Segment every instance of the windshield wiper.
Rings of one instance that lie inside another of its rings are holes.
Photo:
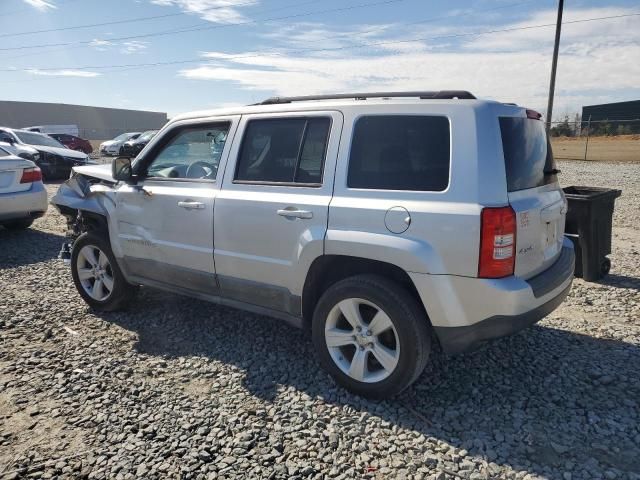
[[[543,170],[543,173],[546,175],[556,175],[562,172],[558,169],[556,168],[552,168],[554,169],[547,170]]]

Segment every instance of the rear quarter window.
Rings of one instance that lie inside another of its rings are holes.
[[[440,116],[423,116],[396,115],[392,116],[363,116],[355,123],[350,155],[347,183],[349,188],[393,190],[426,191],[442,191],[446,189],[449,181],[450,151],[450,130],[448,118]]]
[[[534,188],[556,182],[558,178],[554,172],[556,168],[551,147],[542,121],[534,119],[515,117],[500,117],[499,121],[504,155],[508,192]]]

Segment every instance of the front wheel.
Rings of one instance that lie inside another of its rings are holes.
[[[312,325],[313,342],[322,365],[338,383],[353,393],[375,399],[387,398],[399,393],[415,381],[425,367],[430,351],[430,338],[426,316],[416,301],[407,291],[397,284],[375,275],[358,275],[336,283],[323,294],[315,310]]]
[[[112,311],[122,308],[134,295],[136,288],[125,280],[113,254],[108,239],[93,232],[87,232],[78,237],[73,246],[71,258],[71,267],[74,283],[78,291],[87,304],[96,310],[105,311]]]

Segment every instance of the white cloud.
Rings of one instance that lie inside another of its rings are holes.
[[[113,45],[113,43],[111,42],[106,40],[98,39],[93,39],[89,44],[90,47],[94,48],[99,51],[105,51],[109,49],[107,48]]]
[[[53,9],[57,8],[55,4],[51,1],[47,0],[22,0],[26,3],[31,6],[41,11],[45,11],[49,9]]]
[[[147,49],[149,43],[140,41],[126,41],[122,43],[121,53],[128,54],[140,53]]]
[[[176,6],[186,12],[195,14],[205,20],[216,23],[225,23],[242,21],[246,19],[240,12],[240,7],[244,7],[256,4],[260,1],[258,0],[165,0],[151,0],[152,4],[167,6]]]
[[[33,75],[42,76],[71,77],[90,78],[96,77],[101,75],[101,73],[83,70],[74,70],[70,69],[52,70],[28,69],[25,71]]]
[[[115,42],[103,39],[93,39],[88,45],[98,51],[108,51],[109,49],[119,47],[119,52],[125,54],[143,53],[148,47],[148,42],[132,40],[133,41]]]
[[[418,41],[414,39],[435,36],[413,31],[390,37],[391,26],[386,26],[366,40],[356,38],[368,29],[355,28],[353,38],[343,34],[337,36],[325,28],[330,47],[322,38],[320,26],[305,25],[299,29],[289,26],[282,33],[293,40],[288,49],[234,54],[207,52],[204,56],[215,61],[179,71],[179,75],[191,79],[233,82],[247,90],[279,95],[293,95],[362,90],[421,90],[466,89],[481,97],[515,102],[545,111],[554,29],[532,29],[470,38]],[[614,97],[622,91],[640,91],[640,17],[626,19],[598,21],[564,26],[556,90],[556,111],[585,104],[602,102],[603,97]],[[523,23],[487,26],[483,30],[513,28],[520,26],[555,22],[553,15],[546,11],[533,15]],[[630,13],[630,9],[597,9],[576,10],[567,20]],[[390,42],[385,45],[342,49],[345,45]],[[314,46],[299,47],[302,41],[316,42]],[[454,28],[446,26],[437,28],[438,34]],[[322,48],[337,48],[333,51],[314,51]]]

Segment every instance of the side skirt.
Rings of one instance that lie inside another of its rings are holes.
[[[178,293],[178,294],[207,301],[216,304],[234,308],[246,311],[260,315],[268,316],[282,320],[295,327],[303,329],[304,323],[301,317],[276,310],[233,299],[228,298],[217,295],[213,295],[187,289],[178,286],[165,284],[161,282],[145,278],[141,278],[136,276],[129,276],[128,280],[133,283],[137,283],[142,285],[172,293]]]

